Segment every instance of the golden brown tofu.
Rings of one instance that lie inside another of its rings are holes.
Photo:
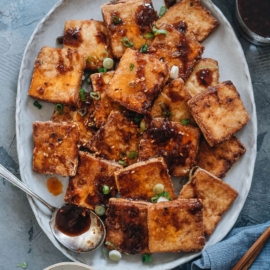
[[[135,49],[140,49],[143,44],[151,44],[151,39],[146,38],[145,34],[152,32],[152,25],[154,21],[158,18],[157,14],[153,7],[151,0],[121,0],[107,3],[101,6],[104,21],[108,29],[109,34],[113,53],[116,58],[120,58],[124,53],[128,45],[123,43],[131,42],[129,46]]]
[[[201,44],[196,41],[194,34],[186,35],[176,30],[170,25],[163,24],[160,28],[167,31],[166,35],[163,34],[155,36],[154,40],[148,50],[151,54],[155,55],[158,59],[162,59],[168,65],[169,71],[173,66],[177,66],[179,70],[178,75],[181,78],[186,81],[193,69],[197,61],[201,58],[204,48]]]
[[[98,92],[100,95],[100,99],[96,100],[94,100],[94,119],[96,127],[100,128],[100,127],[104,125],[111,111],[114,110],[121,111],[122,107],[107,96],[106,92],[106,88],[114,73],[112,70],[111,72],[103,73],[96,73],[91,75],[90,77],[92,82],[93,90],[94,92]]]
[[[86,68],[95,71],[99,68],[103,67],[103,59],[107,57],[112,58],[112,52],[110,46],[107,29],[104,22],[92,20],[71,20],[67,21],[66,20],[63,40],[64,48],[77,49],[79,53],[85,56],[86,62]]]
[[[90,150],[96,153],[96,155],[106,159],[118,161],[120,165],[127,165],[135,163],[137,160],[139,147],[139,143],[141,136],[137,125],[117,111],[112,111],[109,116],[104,126],[103,125],[90,141],[89,146]]]
[[[203,169],[211,173],[219,178],[223,178],[233,165],[246,151],[245,147],[237,138],[233,136],[232,138],[223,142],[212,147],[208,144],[206,140],[202,139],[200,143],[197,159],[198,160],[197,165]]]
[[[145,54],[139,52],[128,48],[121,59],[116,71],[113,76],[108,85],[106,92],[109,97],[128,109],[141,113],[147,113],[152,105],[154,100],[158,95],[168,79],[168,70],[166,64],[156,58],[153,55]]]
[[[147,160],[153,157],[159,156],[163,157],[167,164],[169,169],[170,173],[175,176],[186,176],[189,174],[189,170],[192,168],[196,161],[196,157],[198,149],[200,133],[199,129],[190,125],[185,125],[175,122],[171,122],[165,119],[159,118],[154,118],[144,134],[143,133],[143,138],[140,143],[139,160]]]
[[[178,198],[183,199],[189,199],[196,198],[196,196],[195,191],[190,181],[188,181],[182,188],[180,191],[179,196]]]
[[[230,206],[236,198],[238,196],[238,192],[229,185],[223,182],[218,178],[206,171],[200,168],[198,168],[192,177],[192,181],[186,185],[191,185],[178,196],[182,199],[190,196],[191,192],[186,191],[192,187],[194,191],[195,197],[201,200],[203,205],[203,216],[204,230],[207,235],[211,235],[220,220],[221,216]]]
[[[172,121],[179,122],[183,121],[187,121],[193,124],[197,124],[196,123],[191,114],[187,105],[187,102],[191,97],[185,89],[184,86],[184,81],[180,78],[179,78],[172,81],[164,87],[161,93],[156,100],[152,108],[151,113],[151,117],[155,118],[160,117],[167,118]]]
[[[74,176],[76,173],[78,162],[78,149],[77,145],[79,140],[79,129],[77,125],[63,122],[64,123],[55,123],[50,121],[44,122],[40,122],[38,121],[33,123],[33,137],[34,141],[33,160],[33,170],[39,173],[44,174],[58,174],[62,176]]]
[[[164,23],[168,24],[172,24],[175,28],[182,32],[190,33],[194,33],[198,41],[201,42],[219,25],[218,21],[213,17],[209,10],[202,6],[200,0],[182,0],[177,3],[170,8],[157,22],[157,27]]]
[[[192,97],[200,93],[208,90],[208,86],[214,86],[218,84],[219,80],[219,71],[218,62],[212,59],[208,58],[202,58],[204,59],[199,60],[190,76],[187,80],[185,84],[185,88]]]
[[[202,208],[202,204],[200,200],[194,199],[187,200],[185,199],[168,202],[162,202],[150,205],[148,209],[148,219],[149,241],[149,248],[151,252],[177,252],[181,251],[188,252],[199,251],[204,247],[205,243]]]
[[[106,233],[106,240],[105,244],[108,249],[115,249],[128,254],[138,254],[150,253],[148,246],[148,238],[147,216],[149,203],[141,201],[133,201],[117,198],[110,198],[108,208],[106,212],[107,217],[105,223],[107,232]]]
[[[46,47],[43,47],[35,60],[33,76],[28,94],[34,98],[54,103],[61,103],[71,105],[76,105],[79,100],[79,90],[81,83],[84,67],[85,69],[85,58],[75,50],[67,49],[62,49]]]
[[[115,178],[118,191],[121,198],[124,198],[138,200],[151,201],[152,197],[156,196],[153,190],[156,184],[164,184],[164,191],[168,193],[170,199],[175,199],[175,195],[173,185],[168,172],[167,166],[163,159],[164,158],[154,158],[149,160],[140,162],[137,163],[115,172]]]
[[[188,101],[188,105],[193,116],[210,146],[212,146],[230,138],[238,131],[246,125],[250,118],[244,106],[239,94],[231,81],[225,81],[213,87],[209,87],[208,91],[198,94]]]
[[[94,210],[96,205],[106,205],[110,197],[115,197],[116,193],[116,186],[114,178],[114,172],[122,167],[116,163],[95,157],[89,153],[80,151],[79,154],[79,162],[77,172],[75,176],[70,178],[67,190],[65,196],[65,202]],[[102,189],[104,185],[109,186],[109,193],[105,195]]]

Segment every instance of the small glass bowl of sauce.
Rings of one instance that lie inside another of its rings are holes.
[[[270,45],[270,0],[236,0],[236,24],[238,29],[245,38],[251,42],[257,45]]]

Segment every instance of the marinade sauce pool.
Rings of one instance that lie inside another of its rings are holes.
[[[256,34],[262,37],[266,38],[270,37],[270,1],[268,0],[239,0],[238,3],[238,9],[241,17],[244,22],[249,29]]]

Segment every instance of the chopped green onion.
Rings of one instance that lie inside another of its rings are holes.
[[[142,119],[143,118],[139,115],[136,115],[133,120],[134,123],[138,125],[139,125]]]
[[[43,108],[42,107],[42,106],[38,101],[34,101],[33,105],[39,109]]]
[[[182,119],[181,122],[183,125],[186,125],[190,123],[190,119],[188,118],[186,119]]]
[[[61,104],[56,104],[55,108],[58,113],[58,115],[62,115],[64,110],[64,106]]]
[[[80,100],[84,102],[87,100],[86,95],[86,93],[84,89],[82,88],[79,90]]]
[[[132,43],[127,37],[124,37],[122,40],[122,42],[125,47],[129,47],[130,48],[134,47],[133,41]]]
[[[116,25],[122,23],[122,19],[115,15],[112,16],[113,24]]]
[[[168,111],[164,111],[163,113],[162,111],[162,115],[167,118],[170,118],[172,116],[172,112]]]
[[[152,255],[150,254],[143,254],[142,257],[142,262],[145,264],[153,262],[152,261]]]
[[[134,88],[138,86],[136,82],[132,81],[131,80],[128,84],[129,87]]]
[[[156,28],[155,24],[153,27],[153,32],[155,36],[158,35],[162,34],[166,35],[167,33],[167,31],[163,29],[160,29]]]
[[[119,251],[115,250],[111,250],[109,253],[109,258],[114,261],[119,261],[122,257],[121,253]]]
[[[127,165],[125,161],[121,160],[119,160],[118,163],[120,165],[126,166]]]
[[[107,71],[107,69],[103,67],[104,68],[98,68],[98,72],[101,73],[106,73]]]
[[[159,183],[155,185],[153,189],[153,190],[155,194],[159,194],[163,192],[164,190],[164,185],[160,183]]]
[[[109,258],[109,250],[106,248],[102,248],[102,252],[103,256],[107,259]]]
[[[17,264],[17,267],[19,267],[23,269],[27,269],[28,265],[26,262],[22,262],[24,263]]]
[[[131,159],[136,158],[138,155],[136,151],[132,151],[128,154],[128,158]]]
[[[159,198],[162,197],[167,198],[165,199],[170,200],[170,198],[168,192],[162,191],[164,192],[160,192],[162,193],[155,195],[157,196],[154,196],[150,199],[152,203],[154,203],[158,202]]]
[[[126,154],[123,152],[121,153],[120,154],[120,159],[122,159],[126,158]]]
[[[133,70],[135,66],[133,63],[130,63],[129,67],[130,71],[134,71]]]
[[[151,197],[151,199],[150,199],[152,203],[156,203],[159,198],[158,196],[153,196],[155,197]]]
[[[97,205],[96,207],[95,205],[95,213],[99,216],[103,216],[104,215],[106,210],[105,211],[105,207],[101,205]]]
[[[110,190],[109,186],[105,185],[103,185],[102,190],[103,194],[106,194],[104,195],[109,194]]]
[[[162,202],[170,201],[166,198],[161,196],[160,198],[159,196],[159,200],[158,198],[157,203]]]
[[[140,52],[145,53],[147,53],[148,45],[147,44],[143,44],[141,48],[140,47]]]
[[[144,119],[142,119],[140,123],[140,132],[144,132],[146,129],[146,123]]]
[[[87,113],[88,112],[86,107],[83,107],[79,109],[78,112],[81,116],[85,116]]]
[[[89,63],[91,64],[89,65],[96,66],[98,62],[98,60],[96,56],[88,56],[87,61]]]
[[[150,39],[154,38],[154,33],[152,32],[147,32],[149,33],[145,33],[143,36],[145,37],[143,38]]]
[[[110,246],[115,249],[116,249],[116,246],[112,243],[108,241],[106,241],[105,244],[106,246]]]
[[[168,9],[164,6],[161,6],[159,13],[159,17],[161,17],[166,13]]]
[[[103,67],[107,69],[111,69],[113,67],[114,63],[113,59],[109,58],[105,58],[103,61]]]
[[[108,52],[109,51],[105,50],[99,55],[99,59],[102,60],[106,59],[108,56]]]
[[[99,100],[101,97],[99,92],[90,92],[90,97],[95,100]]]

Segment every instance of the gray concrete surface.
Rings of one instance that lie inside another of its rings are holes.
[[[0,0],[0,103],[0,162],[19,177],[18,162],[16,148],[15,121],[15,106],[18,74],[22,57],[25,47],[32,32],[43,17],[58,0],[51,0],[45,1],[39,0]],[[0,270],[9,270],[18,269],[17,264],[27,262],[29,270],[38,270],[58,262],[68,261],[68,259],[57,250],[48,239],[37,223],[27,200],[26,195],[12,185],[0,178]],[[254,91],[258,120],[258,151],[252,185],[248,198],[235,226],[240,227],[264,222],[270,219],[270,197],[269,193],[270,187],[269,171],[270,163],[270,135],[269,131],[270,121],[270,47],[257,47],[245,41],[237,32],[240,41],[245,53],[251,74]],[[234,11],[234,0],[214,0],[213,2],[220,8],[234,27],[233,15]]]

